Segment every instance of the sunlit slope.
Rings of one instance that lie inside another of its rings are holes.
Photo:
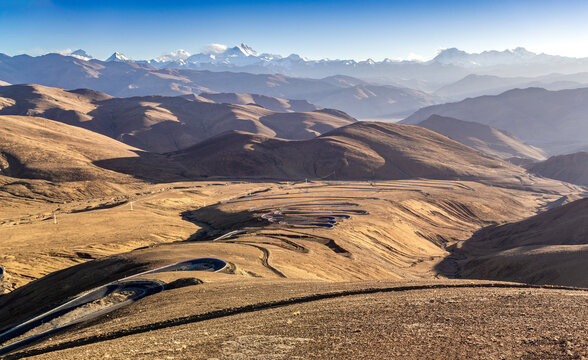
[[[332,179],[390,179],[424,178],[441,179],[490,179],[512,181],[517,177],[526,177],[523,169],[488,156],[437,133],[421,127],[373,122],[359,122],[327,133],[317,138],[303,141],[290,141],[240,132],[234,132],[217,136],[188,149],[173,154],[172,159],[180,163],[195,175],[237,177],[293,179],[315,178]]]
[[[178,96],[174,97],[156,96],[147,96],[127,98],[115,98],[102,93],[90,90],[67,90],[37,85],[15,85],[0,88],[0,114],[38,116],[85,128],[113,138],[125,143],[148,151],[165,152],[186,148],[210,137],[231,130],[240,130],[272,137],[277,136],[289,139],[308,139],[338,127],[355,122],[353,118],[342,112],[330,110],[318,110],[306,112],[277,112],[255,105],[239,105],[219,103],[197,96]]]

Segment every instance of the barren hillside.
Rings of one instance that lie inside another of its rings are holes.
[[[445,117],[437,115],[432,115],[427,119],[417,124],[418,125],[429,129],[449,137],[454,140],[485,153],[502,159],[506,159],[514,157],[536,160],[546,160],[545,151],[524,143],[515,137],[498,129],[485,125],[473,122],[460,120],[453,118]]]
[[[305,139],[314,137],[332,129],[352,123],[356,120],[339,111],[321,110],[300,113],[294,112],[282,113],[272,111],[256,105],[237,105],[213,102],[196,96],[190,97],[182,96],[174,97],[152,96],[125,98],[115,98],[102,93],[90,90],[66,90],[36,85],[14,85],[0,88],[0,114],[38,116],[85,128],[102,134],[147,151],[162,152],[174,151],[191,146],[207,138],[229,130],[240,130],[268,136],[277,136],[290,139]]]

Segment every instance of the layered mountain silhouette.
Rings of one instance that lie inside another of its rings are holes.
[[[155,59],[134,61],[135,63],[161,68],[208,70],[213,71],[235,71],[262,74],[285,74],[289,76],[321,78],[336,75],[346,75],[390,85],[399,85],[431,92],[448,85],[450,88],[443,89],[438,93],[456,100],[469,96],[496,94],[517,87],[541,86],[553,90],[579,87],[573,83],[581,82],[578,76],[556,74],[572,74],[586,71],[588,58],[576,58],[535,53],[521,47],[499,51],[493,50],[476,53],[470,53],[454,48],[441,49],[436,57],[428,61],[405,59],[393,59],[387,58],[381,61],[369,59],[359,61],[351,59],[329,59],[313,60],[294,54],[287,56],[258,52],[245,43],[231,47],[215,44],[203,52],[192,54],[182,49],[161,56]],[[475,84],[479,79],[484,84],[480,84],[482,88],[488,88],[488,92],[476,93]],[[109,59],[130,61],[121,54],[115,53]],[[68,55],[77,56],[85,61],[90,59],[75,54],[86,54],[82,49]],[[459,81],[462,89],[449,85]],[[475,79],[467,79],[467,75],[476,75]],[[469,91],[468,84],[474,88]]]
[[[485,75],[471,74],[456,82],[444,86],[434,92],[434,94],[447,99],[454,100],[461,100],[470,97],[475,97],[485,95],[496,95],[515,88],[523,89],[533,87],[538,87],[554,91],[566,89],[570,89],[588,87],[588,74],[587,72],[572,74],[552,74],[536,77],[502,77],[490,75]]]
[[[526,144],[515,137],[505,132],[483,124],[436,115],[432,115],[427,119],[417,124],[418,125],[429,129],[435,131],[461,143],[490,155],[503,159],[518,158],[522,158],[534,160],[546,160],[545,152],[540,149]]]
[[[231,130],[240,130],[267,136],[275,136],[290,139],[304,139],[311,138],[338,127],[352,123],[356,120],[341,111],[324,109],[305,112],[292,112],[282,113],[269,110],[258,105],[236,105],[224,103],[216,103],[211,100],[196,96],[179,96],[175,97],[151,96],[124,98],[115,98],[97,91],[81,89],[71,91],[37,85],[14,85],[0,88],[0,114],[38,116],[85,128],[110,137],[144,150],[156,152],[167,152],[189,147],[209,137]],[[291,107],[295,106],[306,107],[310,110],[314,107],[310,104],[265,97],[264,101]]]
[[[113,58],[113,61],[86,60],[82,57],[51,54],[35,57],[23,55],[11,57],[0,53],[0,79],[11,84],[22,84],[31,83],[67,89],[88,88],[119,97],[154,95],[173,96],[206,92],[223,93],[248,93],[288,99],[306,100],[322,107],[331,107],[336,104],[338,109],[357,117],[376,118],[393,114],[394,119],[421,108],[442,101],[436,96],[397,86],[373,84],[362,80],[337,76],[320,79],[298,78],[264,72],[263,74],[201,71],[186,69],[159,68],[148,64]]]
[[[537,88],[511,90],[495,96],[483,96],[464,100],[460,102],[432,106],[421,109],[401,122],[409,124],[416,124],[427,119],[433,114],[460,119],[465,119],[507,131],[527,143],[545,150],[551,155],[566,153],[587,145],[588,122],[585,121],[588,110],[588,88],[553,91]]]
[[[317,100],[317,102],[324,106],[343,110],[352,108],[351,113],[359,118],[369,119],[370,118],[401,119],[411,114],[407,110],[413,108],[418,108],[438,103],[441,99],[433,95],[426,95],[419,91],[389,86],[379,86],[367,84],[356,85],[356,86],[343,88]]]
[[[533,164],[527,167],[530,172],[546,177],[580,185],[588,186],[588,152],[580,152],[566,155],[553,156],[544,161]]]
[[[361,61],[350,59],[329,59],[313,60],[294,54],[285,57],[280,55],[258,52],[246,44],[242,44],[231,47],[216,44],[206,51],[192,55],[188,52],[181,49],[152,60],[140,60],[136,62],[163,68],[189,68],[194,69],[244,71],[255,73],[265,73],[270,72],[288,74],[292,76],[306,76],[321,77],[339,74],[368,78],[374,78],[379,76],[405,78],[408,73],[422,80],[430,80],[433,76],[429,72],[434,69],[441,73],[437,77],[444,76],[448,77],[465,72],[506,76],[536,76],[560,72],[565,73],[584,71],[588,61],[584,58],[575,58],[535,53],[521,47],[499,51],[493,50],[476,53],[470,53],[454,48],[441,49],[436,57],[428,61],[419,60],[387,59],[380,61],[369,59]],[[415,72],[418,68],[421,72],[420,76]]]

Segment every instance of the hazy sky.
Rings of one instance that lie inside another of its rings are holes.
[[[521,46],[531,51],[570,56],[588,56],[588,1],[507,0],[469,1],[369,1],[297,1],[251,0],[247,1],[199,0],[164,1],[54,0],[0,0],[0,51],[10,55],[25,53],[36,55],[51,51],[82,48],[97,58],[105,58],[115,51],[120,51],[135,59],[149,59],[180,48],[192,53],[198,52],[211,43],[233,45],[245,42],[258,51],[287,55],[294,53],[314,59],[327,58],[363,59],[404,58],[419,56],[427,60],[435,56],[437,49],[453,47],[472,52],[494,49],[499,50]]]

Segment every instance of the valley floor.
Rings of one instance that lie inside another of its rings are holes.
[[[584,283],[567,283],[561,278],[537,277],[537,271],[516,283],[459,279],[471,254],[455,252],[481,228],[518,221],[579,194],[581,189],[554,182],[541,182],[529,189],[504,188],[466,181],[404,180],[368,182],[339,181],[267,182],[217,181],[141,185],[111,197],[83,197],[63,203],[17,198],[3,192],[0,200],[13,206],[3,206],[0,215],[0,263],[6,271],[2,284],[6,294],[0,296],[0,332],[79,294],[132,274],[195,258],[219,258],[228,264],[219,272],[174,271],[140,276],[167,285],[167,290],[146,297],[99,318],[76,325],[10,354],[7,358],[33,356],[50,359],[85,358],[197,358],[221,359],[362,358],[464,358],[474,353],[480,358],[581,358],[586,355],[588,292],[558,285],[585,287]],[[469,279],[482,278],[468,268]]]

